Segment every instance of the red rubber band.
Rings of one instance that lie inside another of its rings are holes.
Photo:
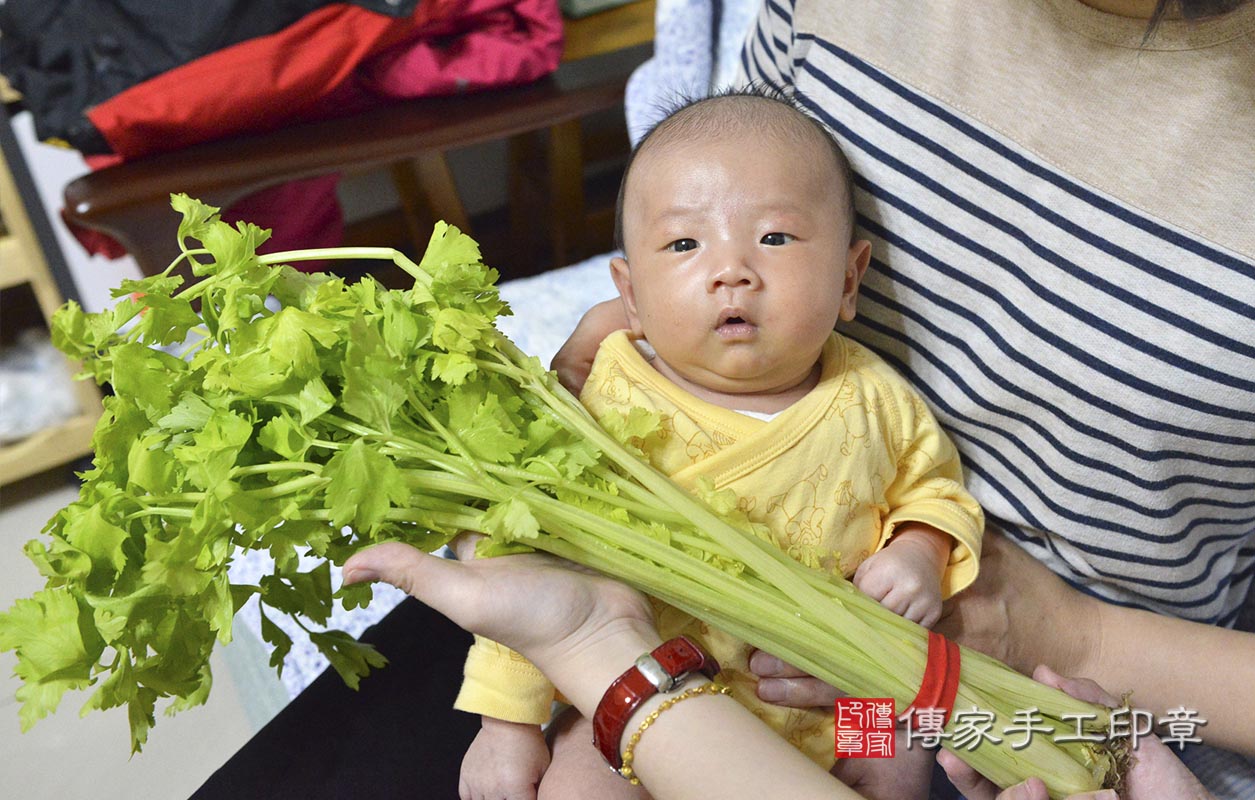
[[[938,633],[930,631],[928,637],[928,647],[926,665],[919,692],[904,714],[909,714],[918,709],[937,709],[943,712],[942,727],[948,722],[957,696],[960,673],[960,653],[958,645]]]

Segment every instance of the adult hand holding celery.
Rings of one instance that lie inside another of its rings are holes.
[[[127,706],[134,750],[142,747],[163,697],[173,712],[204,702],[211,684],[209,657],[216,641],[230,641],[233,613],[253,595],[262,605],[262,634],[275,648],[272,664],[280,669],[290,640],[270,619],[277,613],[322,624],[337,600],[351,606],[369,602],[369,587],[332,588],[327,563],[302,573],[297,549],[339,564],[363,546],[398,539],[431,551],[462,529],[486,533],[482,555],[539,549],[590,566],[666,601],[859,696],[895,698],[900,710],[916,696],[924,670],[927,632],[862,595],[844,579],[795,563],[736,510],[735,498],[710,492],[696,499],[640,459],[637,446],[660,421],[640,410],[603,429],[536,359],[527,357],[493,326],[507,310],[472,239],[440,223],[419,265],[389,249],[339,249],[256,255],[267,233],[251,225],[228,226],[207,206],[177,195],[182,254],[165,274],[122,284],[113,310],[92,315],[69,303],[54,319],[54,340],[98,381],[114,386],[94,441],[96,456],[77,501],[58,513],[26,551],[47,579],[47,587],[0,616],[0,649],[17,651],[24,728],[51,711],[69,689],[92,689],[85,709]],[[957,754],[1003,785],[1042,775],[1056,798],[1117,783],[1120,759],[1102,742],[1056,743],[1038,736],[1021,750],[988,742]],[[965,650],[956,710],[974,706],[1010,720],[1017,710],[1035,708],[1059,730],[1074,730],[1078,718],[1105,732],[1109,712],[1041,685],[977,653]],[[370,278],[351,284],[329,275],[304,275],[288,265],[305,259],[388,259],[415,277],[411,289],[386,291]],[[313,630],[310,637],[350,686],[385,659],[343,633]],[[275,557],[275,572],[255,585],[231,585],[226,571],[236,548],[265,549]],[[171,271],[185,259],[200,280],[186,287]],[[188,342],[182,359],[153,348]]]

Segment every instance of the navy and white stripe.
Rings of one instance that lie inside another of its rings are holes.
[[[898,80],[833,43],[792,28],[790,0],[769,0],[742,53],[745,77],[793,92],[838,135],[856,174],[859,229],[873,244],[874,259],[859,300],[859,319],[845,331],[882,354],[920,388],[962,452],[972,489],[992,521],[1077,588],[1107,601],[1220,625],[1234,625],[1255,576],[1255,263],[1081,184],[989,127]],[[1233,778],[1249,791],[1255,795],[1250,778]],[[1246,769],[1230,764],[1216,773]]]
[[[771,0],[745,51],[744,66],[749,78],[797,91],[806,105],[838,134],[857,174],[859,223],[876,254],[850,333],[879,351],[921,388],[963,452],[974,491],[994,520],[1068,580],[1103,599],[1212,623],[1231,623],[1250,585],[1255,556],[1244,548],[1255,536],[1255,265],[1078,183],[985,126],[904,84],[834,44],[790,31],[788,4]]]

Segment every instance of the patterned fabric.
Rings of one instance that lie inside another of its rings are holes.
[[[1086,16],[1080,37],[1059,22],[1077,2],[1007,3],[983,10],[980,21],[957,5],[897,3],[810,4],[768,0],[743,56],[745,76],[794,91],[838,136],[856,172],[859,233],[873,242],[873,263],[860,294],[859,319],[847,331],[884,357],[918,387],[961,450],[972,490],[997,526],[1075,587],[1107,601],[1223,626],[1235,623],[1255,575],[1255,377],[1255,231],[1243,209],[1254,185],[1248,160],[1224,161],[1200,194],[1224,212],[1217,224],[1189,202],[1172,218],[1173,194],[1195,191],[1178,180],[1159,188],[1140,183],[1140,172],[1086,161],[1086,153],[1058,148],[1027,105],[1067,110],[1066,127],[1115,123],[1075,111],[1065,95],[1043,98],[1051,77],[1043,73],[1031,90],[1015,85],[1019,64],[984,85],[968,61],[1027,40],[1050,55],[1053,71],[1070,77],[1072,92],[1096,93],[1101,82],[1078,83],[1074,59],[1095,70],[1120,70],[1131,94],[1155,90],[1146,76],[1155,54],[1104,47],[1103,19]],[[1238,119],[1217,145],[1248,154],[1255,145],[1255,116],[1221,78],[1205,78],[1254,55],[1250,9],[1218,42],[1187,41],[1173,58],[1192,57],[1189,85],[1215,89],[1215,115]],[[1246,760],[1200,748],[1186,756],[1221,797],[1255,797],[1255,770]],[[1167,121],[1157,115],[1158,146],[1177,146]],[[938,73],[954,68],[957,88]],[[894,54],[875,45],[896,40]]]
[[[895,525],[909,520],[927,523],[955,537],[954,553],[943,580],[943,596],[962,590],[975,579],[983,521],[981,509],[964,489],[956,452],[916,393],[874,354],[834,333],[824,350],[821,380],[814,390],[767,422],[709,404],[679,389],[654,369],[622,331],[603,342],[580,400],[598,420],[640,407],[662,415],[661,433],[643,445],[652,464],[689,491],[697,490],[699,479],[711,479],[714,490],[734,490],[741,510],[753,521],[767,526],[791,557],[822,569],[839,571],[848,578],[865,558],[884,547]],[[721,678],[731,689],[734,697],[795,747],[827,770],[833,766],[835,728],[831,709],[792,709],[758,700],[757,678],[748,667],[752,648],[744,642],[663,602],[653,601],[659,632],[663,639],[685,634],[700,642],[722,666]]]
[[[599,421],[640,408],[660,415],[661,429],[642,445],[652,465],[694,494],[707,479],[715,491],[732,490],[749,519],[768,527],[792,558],[850,578],[863,560],[884,547],[896,525],[909,521],[926,523],[955,537],[954,553],[942,582],[944,598],[969,585],[976,576],[984,514],[963,487],[957,452],[917,393],[876,355],[834,332],[824,347],[819,385],[768,422],[700,400],[658,373],[623,330],[603,342],[580,400]]]

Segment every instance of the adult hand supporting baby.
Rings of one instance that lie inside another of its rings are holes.
[[[961,644],[991,656],[1027,675],[1040,663],[1066,674],[1092,674],[1091,658],[1100,638],[1098,606],[1101,602],[1073,590],[1049,569],[1000,533],[990,529],[983,540],[979,575],[973,584],[945,604],[941,619],[935,627],[937,631]]]
[[[1168,797],[1178,800],[1212,800],[1212,796],[1162,741],[1152,735],[1139,740],[1123,796],[1127,800],[1149,800]],[[994,785],[982,777],[952,753],[940,751],[938,760],[955,786],[969,800],[1049,800],[1044,783],[1035,778],[999,793]],[[1040,665],[1033,673],[1034,679],[1059,689],[1079,699],[1111,706],[1119,706],[1119,701],[1091,680],[1064,678],[1048,668]],[[1116,800],[1117,796],[1111,789],[1071,796],[1068,800]]]
[[[771,654],[761,650],[753,650],[749,660],[750,670],[758,677],[757,694],[764,701],[783,706],[798,708],[823,707],[830,709],[837,698],[845,695],[840,690]]]
[[[587,378],[600,343],[612,332],[630,327],[620,298],[599,302],[586,312],[569,338],[554,356],[550,367],[556,372],[560,383],[571,392],[578,396]]]

